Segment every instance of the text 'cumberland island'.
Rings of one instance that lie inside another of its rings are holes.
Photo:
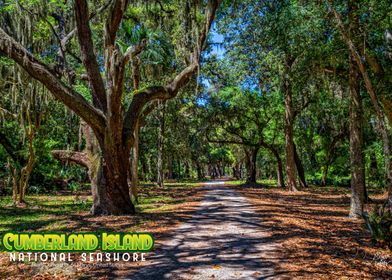
[[[100,250],[104,252],[123,252],[127,251],[138,252],[143,252],[152,251],[154,244],[154,240],[150,233],[109,233],[105,232],[99,233],[73,233],[69,234],[59,233],[12,233],[10,232],[3,235],[2,240],[2,249],[9,251],[17,251],[24,252],[28,251],[53,252],[61,252],[93,251]]]

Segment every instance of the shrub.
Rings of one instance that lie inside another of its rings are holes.
[[[380,206],[376,205],[373,210],[370,214],[364,213],[364,217],[367,227],[371,234],[373,242],[376,242],[386,246],[392,250],[392,211],[390,206],[385,202],[384,205]]]

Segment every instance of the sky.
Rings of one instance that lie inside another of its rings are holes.
[[[211,48],[213,49],[211,54],[216,54],[218,58],[222,58],[224,57],[225,49],[223,46],[215,45]],[[212,41],[213,43],[217,43],[219,44],[223,43],[224,39],[224,37],[220,34],[215,31],[217,30],[212,30]]]

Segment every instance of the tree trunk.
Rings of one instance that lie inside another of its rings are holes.
[[[8,166],[11,174],[12,180],[12,195],[13,203],[15,206],[17,202],[18,192],[18,175],[16,168],[13,167],[10,162],[8,162]]]
[[[350,60],[350,75],[349,79],[350,89],[350,150],[351,172],[351,191],[352,189],[350,212],[350,217],[357,218],[361,217],[363,212],[365,180],[364,175],[364,165],[362,151],[362,108],[361,99],[359,91],[359,84],[357,66]]]
[[[129,165],[130,161],[128,156],[130,152],[128,148],[115,144],[111,141],[98,141],[95,136],[92,130],[85,122],[81,123],[83,134],[86,140],[86,149],[84,152],[64,151],[56,150],[52,151],[53,156],[60,160],[74,162],[87,168],[89,177],[91,182],[91,187],[93,202],[91,213],[95,215],[110,215],[135,214],[135,208],[131,201],[128,183]]]
[[[208,166],[209,177],[210,175],[211,179],[215,179],[215,175],[213,166],[210,164]]]
[[[128,158],[125,159],[121,156],[116,158],[111,155],[113,154],[104,154],[103,158],[99,158],[94,164],[91,171],[92,178],[91,182],[92,186],[93,206],[91,210],[93,215],[112,215],[135,214],[135,208],[130,198],[129,191],[127,174],[129,169],[129,162]]]
[[[204,174],[202,164],[198,162],[196,162],[197,175],[198,179],[199,180],[203,180],[204,178]]]
[[[169,179],[173,179],[173,160],[171,155],[169,155],[168,162],[168,173],[167,178]]]
[[[233,177],[238,180],[242,179],[241,178],[241,172],[242,164],[241,162],[237,162],[233,167]]]
[[[27,159],[20,155],[18,155],[18,151],[14,148],[9,140],[2,134],[0,134],[0,143],[11,157],[13,164],[9,160],[7,165],[10,171],[12,179],[13,185],[13,205],[21,204],[25,204],[25,196],[29,181],[32,170],[35,163],[36,158],[34,146],[34,142],[36,131],[41,125],[42,115],[41,113],[37,114],[33,114],[35,119],[34,120],[34,124],[31,118],[31,114],[29,108],[26,111],[26,120],[24,120],[24,124],[25,136],[27,138],[28,146],[28,152]]]
[[[164,180],[163,167],[163,150],[164,142],[165,122],[165,103],[161,102],[159,110],[159,121],[158,142],[158,147],[157,168],[157,183],[159,187],[163,187]]]
[[[216,164],[215,166],[214,164],[214,168],[216,176],[216,177],[220,178],[221,176],[220,169],[218,164]]]
[[[133,146],[131,150],[130,167],[130,195],[133,200],[137,202],[138,202],[138,164],[139,144],[139,132],[140,128],[138,123],[134,134],[134,142]]]
[[[256,181],[257,159],[257,156],[259,148],[253,148],[249,151],[245,151],[246,155],[246,164],[247,174],[246,183],[249,184],[254,184],[258,181]]]
[[[284,180],[283,169],[283,164],[278,152],[275,149],[276,153],[274,153],[277,163],[277,186],[280,188],[285,188]]]
[[[360,94],[360,74],[358,66],[352,54],[350,54],[349,65],[349,79],[350,101],[350,150],[351,172],[351,189],[352,193],[351,198],[350,212],[349,216],[353,218],[361,218],[363,213],[365,183],[364,172],[363,147],[362,146],[363,142],[362,121],[362,102]],[[358,9],[358,4],[354,1],[349,1],[349,9],[350,31],[351,33],[358,32],[358,17],[357,13]],[[351,34],[355,36],[359,34]]]
[[[366,66],[363,62],[359,52],[358,42],[361,35],[360,30],[358,12],[358,2],[354,0],[349,0],[349,12],[350,28],[348,34],[339,15],[333,7],[332,0],[329,0],[330,6],[336,20],[342,36],[349,49],[352,63],[356,63],[359,73],[362,75],[366,89],[369,95],[378,120],[378,127],[382,136],[385,166],[385,172],[386,182],[388,189],[388,204],[392,210],[392,165],[390,157],[390,147],[388,133],[384,118],[384,113],[379,103],[377,94],[368,73]],[[392,121],[392,116],[390,108],[390,102],[385,98],[381,99],[385,108],[386,115],[391,125]],[[364,54],[371,66],[376,61],[371,61],[370,57]]]
[[[296,168],[298,173],[299,180],[301,188],[306,188],[308,187],[306,182],[304,169],[300,158],[297,151],[296,145],[294,143],[294,152]]]
[[[136,122],[134,134],[134,142],[131,150],[130,161],[130,196],[133,201],[138,202],[138,169],[139,139],[140,125],[141,121],[139,118]],[[136,56],[131,61],[133,81],[133,89],[138,91],[140,83],[140,58]]]
[[[135,214],[135,208],[131,200],[128,182],[128,178],[130,167],[129,155],[130,153],[130,148],[126,147],[120,143],[121,134],[115,134],[119,131],[113,128],[110,134],[106,134],[104,140],[98,141],[91,128],[85,125],[84,132],[86,140],[86,152],[88,160],[88,169],[91,182],[91,187],[93,199],[93,205],[91,211],[92,215],[112,215]]]
[[[132,141],[129,146],[123,145],[121,130],[118,128],[114,118],[110,124],[103,138],[96,142],[92,142],[92,146],[99,142],[101,153],[96,153],[90,160],[90,166],[89,171],[91,178],[92,184],[93,206],[91,212],[95,215],[112,215],[135,214],[135,208],[131,200],[128,182],[128,178],[130,167],[130,159],[129,161],[130,150],[134,143]],[[90,129],[91,137],[93,139],[92,134]]]
[[[281,161],[279,161],[277,165],[277,187],[281,188],[285,188],[283,172],[283,165]]]
[[[291,191],[297,191],[296,182],[296,168],[295,159],[294,136],[294,132],[293,128],[294,124],[294,111],[292,101],[292,92],[291,85],[289,80],[288,73],[285,74],[283,87],[284,87],[285,112],[285,139],[286,161],[287,187]],[[287,68],[291,65],[289,62]],[[290,70],[285,70],[288,72]]]
[[[325,162],[327,163],[324,165],[322,178],[321,182],[321,186],[326,186],[327,184],[327,180],[329,168],[329,162]]]
[[[144,160],[142,162],[142,171],[143,181],[146,182],[148,180],[147,175],[148,170],[147,165],[145,157]]]
[[[190,178],[190,168],[188,160],[185,160],[184,166],[185,168],[185,175],[184,173],[185,178]]]
[[[264,147],[271,151],[275,158],[277,163],[277,186],[281,188],[284,188],[285,186],[284,181],[283,168],[283,164],[277,148],[273,145],[263,142],[262,145]]]

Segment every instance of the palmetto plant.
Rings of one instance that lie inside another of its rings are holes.
[[[144,76],[150,76],[150,78],[155,78],[162,72],[173,68],[174,62],[173,63],[174,54],[173,47],[160,29],[152,29],[139,24],[135,25],[128,22],[124,22],[121,32],[125,35],[122,38],[116,41],[122,53],[126,53],[127,49],[136,46],[146,40],[147,44],[146,47],[140,56],[140,60],[143,61],[142,69],[140,69]]]
[[[392,250],[392,211],[388,205],[385,203],[381,206],[376,205],[373,210],[370,214],[364,214],[364,218],[367,226],[372,236],[372,240],[386,245],[390,249]]]

